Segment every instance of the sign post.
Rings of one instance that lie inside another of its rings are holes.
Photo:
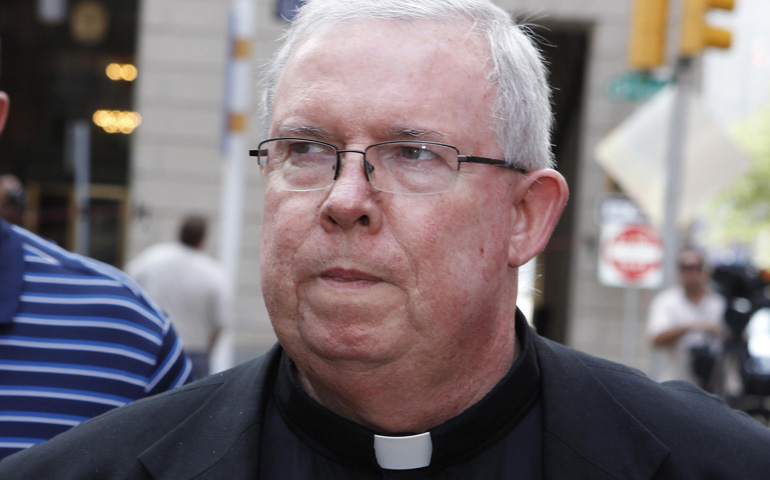
[[[626,288],[623,321],[623,333],[621,359],[627,365],[634,365],[636,353],[636,338],[639,289],[644,288],[654,289],[659,287],[663,279],[663,243],[659,234],[648,222],[638,207],[629,199],[618,196],[610,196],[603,200],[600,207],[601,225],[601,232],[599,254],[599,282],[606,286]]]
[[[237,298],[238,274],[243,206],[243,194],[245,186],[245,161],[247,134],[247,117],[250,104],[251,78],[251,45],[255,30],[255,20],[256,10],[254,0],[234,0],[229,13],[228,52],[224,115],[226,126],[222,141],[222,150],[224,161],[222,176],[220,209],[221,215],[221,233],[219,255],[229,286],[230,294]],[[211,358],[211,372],[218,372],[229,368],[235,364],[235,318],[230,318],[231,324],[222,331]],[[232,316],[236,312],[230,311],[228,315]]]

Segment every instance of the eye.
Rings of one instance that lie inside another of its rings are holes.
[[[315,154],[324,153],[328,151],[328,147],[320,144],[308,142],[298,142],[290,144],[289,151],[292,154],[298,154],[302,155],[309,154]]]
[[[406,159],[420,161],[431,160],[435,159],[439,157],[438,155],[430,150],[428,150],[426,146],[401,146],[401,156]]]

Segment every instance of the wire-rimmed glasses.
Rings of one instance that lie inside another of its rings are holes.
[[[445,192],[452,187],[459,173],[461,163],[478,163],[510,168],[526,174],[525,169],[506,161],[474,156],[461,155],[456,147],[444,143],[405,140],[390,141],[373,144],[362,150],[340,149],[328,142],[294,137],[281,137],[262,141],[256,150],[250,150],[249,154],[257,158],[267,184],[276,189],[292,191],[311,191],[329,188],[339,175],[345,153],[357,153],[362,155],[362,165],[367,179],[376,190],[400,194],[429,194]]]

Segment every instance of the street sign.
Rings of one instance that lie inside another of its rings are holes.
[[[676,89],[667,87],[637,110],[609,133],[598,143],[595,150],[596,160],[604,170],[641,209],[652,224],[664,230],[666,211],[671,206],[666,204],[666,193],[668,172],[669,125],[675,103]],[[679,226],[686,226],[707,202],[751,166],[751,161],[711,116],[702,101],[696,96],[688,100],[684,154],[682,159],[681,186],[678,213]]]
[[[602,225],[599,256],[599,280],[603,285],[618,287],[658,288],[663,278],[663,243],[657,231],[649,225],[642,223],[607,223]]]
[[[613,78],[608,84],[606,93],[609,98],[613,100],[624,101],[641,101],[650,98],[670,82],[669,80],[656,78],[647,74],[633,72],[620,75]]]

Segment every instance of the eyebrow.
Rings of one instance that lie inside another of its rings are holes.
[[[277,129],[276,135],[281,137],[286,136],[291,136],[305,138],[323,139],[330,138],[331,134],[321,127],[314,125],[298,125],[294,126],[288,125],[290,126],[283,126]]]
[[[387,140],[407,140],[440,141],[444,140],[445,134],[437,131],[408,127],[398,127],[396,128],[384,127],[377,132],[376,138]],[[317,125],[285,125],[276,129],[276,136],[281,137],[294,137],[307,138],[328,141],[335,136],[329,131]]]
[[[424,140],[428,141],[433,140],[443,140],[446,135],[437,131],[412,128],[406,127],[408,128],[399,128],[391,130],[384,137],[395,139],[405,139]]]

